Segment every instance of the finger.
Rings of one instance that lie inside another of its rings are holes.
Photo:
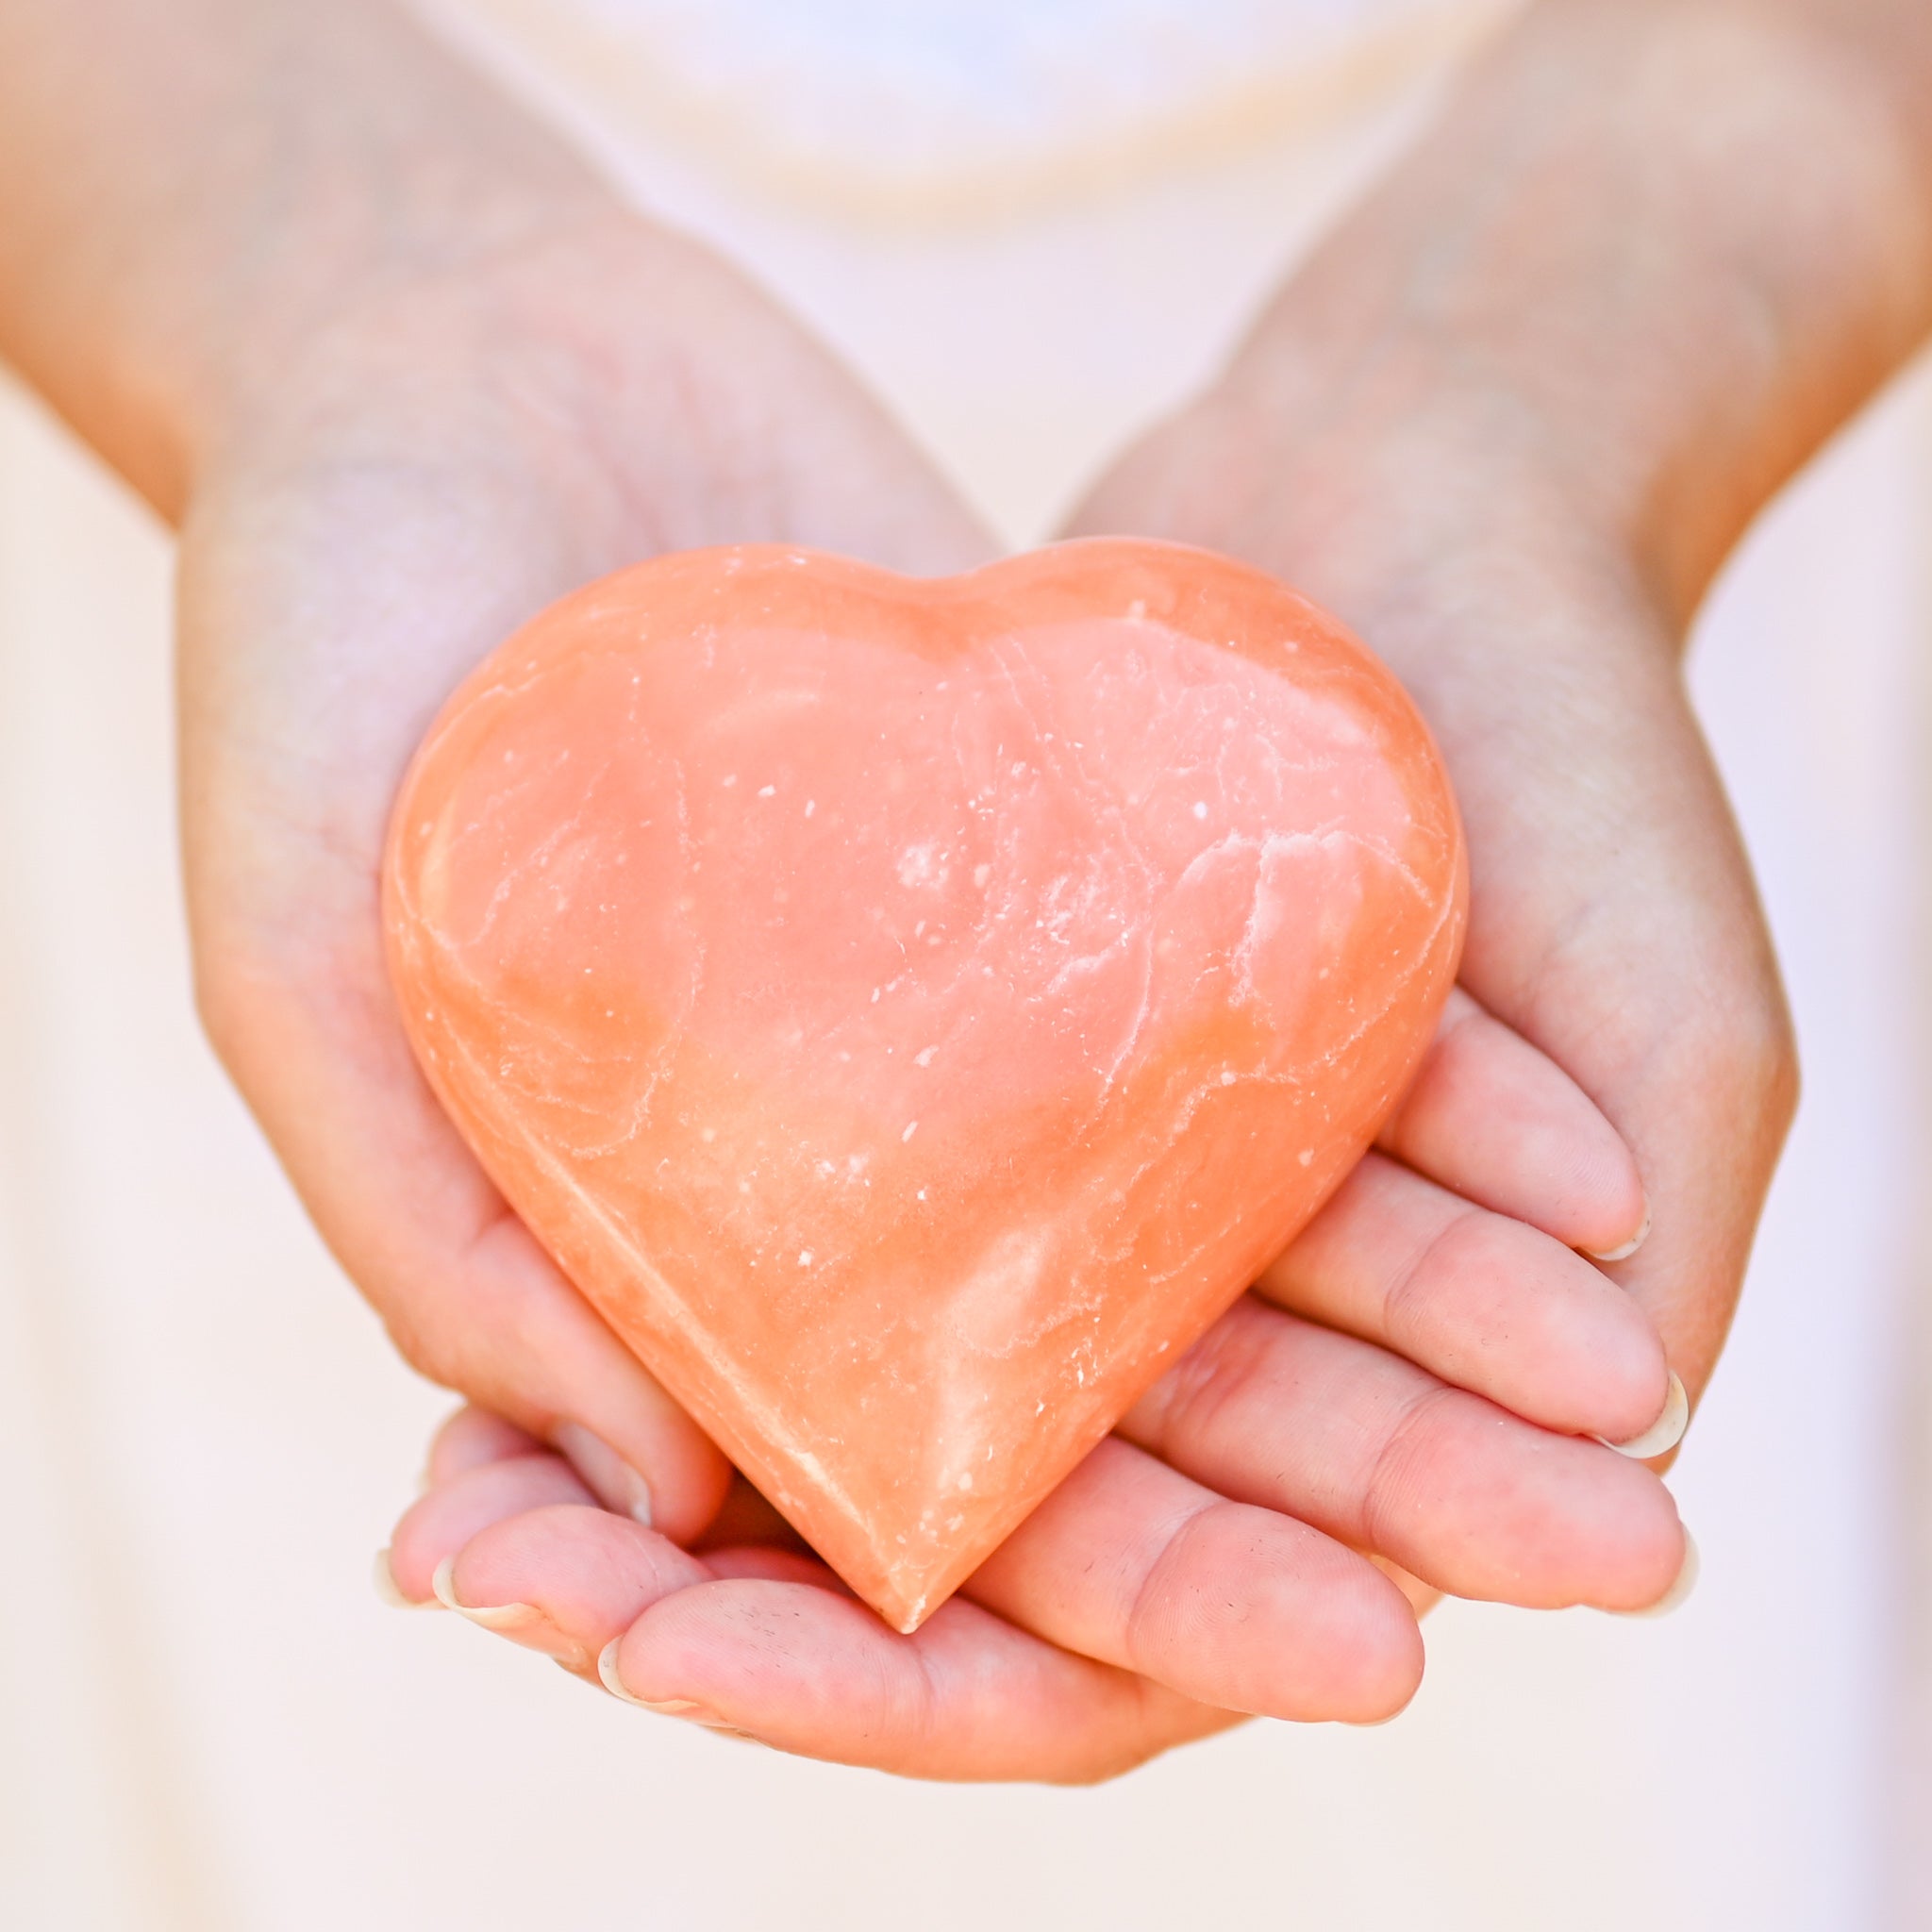
[[[909,1638],[893,1632],[863,1607],[823,1589],[777,1580],[717,1581],[662,1598],[633,1623],[607,1658],[605,1681],[633,1699],[802,1755],[928,1779],[1090,1782],[1119,1774],[1165,1749],[1239,1722],[1129,1674],[1051,1646],[962,1598],[952,1599]]]
[[[445,1419],[433,1439],[424,1476],[425,1490],[446,1484],[470,1470],[518,1457],[542,1453],[542,1443],[495,1414],[468,1404]]]
[[[1637,1436],[1658,1419],[1669,1396],[1669,1373],[1657,1329],[1641,1307],[1589,1261],[1537,1229],[1474,1206],[1383,1156],[1370,1153],[1305,1231],[1260,1276],[1256,1290],[1278,1305],[1404,1355],[1442,1379],[1480,1394],[1545,1427],[1619,1441]]]
[[[1613,1274],[1657,1321],[1672,1364],[1693,1393],[1703,1387],[1727,1330],[1758,1214],[1796,1097],[1791,1030],[1746,857],[1654,608],[1641,596],[1634,608],[1601,575],[1579,585],[1560,573],[1524,605],[1524,565],[1470,557],[1441,588],[1468,635],[1447,638],[1392,610],[1377,637],[1439,731],[1471,837],[1472,918],[1461,976],[1487,1010],[1571,1073],[1636,1155],[1654,1224],[1641,1248]]]
[[[1400,1711],[1419,1685],[1424,1662],[1420,1634],[1399,1590],[1361,1557],[1300,1523],[1267,1509],[1226,1500],[1124,1441],[1108,1441],[1096,1449],[973,1578],[966,1591],[973,1600],[1062,1648],[1137,1674],[1198,1703],[1297,1721],[1379,1722]]]
[[[606,1511],[548,1507],[493,1524],[456,1557],[449,1581],[461,1603],[526,1610],[501,1633],[554,1655],[597,1658],[603,1682],[617,1694],[708,1727],[738,1731],[791,1752],[925,1777],[1079,1780],[1109,1774],[1179,1741],[1235,1722],[1120,1672],[1055,1649],[974,1606],[955,1599],[910,1639],[891,1631],[816,1562],[781,1550],[729,1551],[694,1558],[633,1523]]]
[[[469,1470],[437,1486],[409,1507],[396,1524],[390,1549],[390,1566],[399,1592],[410,1602],[425,1602],[434,1598],[434,1579],[440,1565],[491,1524],[544,1506],[558,1503],[587,1504],[596,1500],[564,1459],[547,1453],[517,1457]]]
[[[466,1616],[517,1641],[590,1669],[602,1650],[661,1595],[716,1578],[751,1577],[814,1584],[851,1594],[815,1557],[771,1547],[739,1547],[696,1557],[621,1514],[585,1507],[580,1499],[505,1510],[484,1522],[475,1510],[466,1536],[440,1558],[445,1595]]]
[[[1240,1304],[1122,1421],[1120,1434],[1221,1494],[1298,1518],[1341,1541],[1386,1556],[1427,1584],[1457,1595],[1548,1608],[1581,1604],[1628,1610],[1657,1602],[1674,1583],[1686,1557],[1684,1535],[1669,1492],[1650,1470],[1593,1442],[1540,1429],[1383,1350],[1276,1311],[1251,1298]]]
[[[709,1566],[632,1519],[575,1501],[531,1507],[483,1524],[441,1564],[437,1574],[438,1596],[460,1616],[521,1646],[537,1650],[584,1675],[594,1675],[597,1656],[644,1607],[663,1595],[710,1579]]]
[[[1632,1153],[1591,1100],[1557,1063],[1487,1012],[1462,988],[1453,990],[1433,1042],[1407,1094],[1377,1139],[1384,1150],[1471,1201],[1541,1229],[1568,1246],[1606,1257],[1641,1240],[1648,1209]]]

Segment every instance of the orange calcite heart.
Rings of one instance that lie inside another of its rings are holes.
[[[1414,1070],[1457,968],[1466,897],[1458,819],[1428,732],[1391,675],[1330,618],[1258,572],[1176,545],[1105,540],[1057,546],[947,581],[914,581],[831,557],[761,546],[670,556],[597,582],[538,617],[464,683],[423,745],[397,804],[385,880],[391,968],[411,1041],[435,1091],[507,1198],[606,1319],[855,1590],[898,1628],[912,1629],[993,1549],[1304,1224],[1358,1158]]]

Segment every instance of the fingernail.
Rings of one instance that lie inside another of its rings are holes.
[[[663,1708],[663,1706],[653,1706],[630,1692],[623,1682],[617,1668],[617,1654],[622,1641],[621,1637],[610,1641],[600,1653],[596,1661],[597,1674],[606,1690],[621,1700],[648,1708]]]
[[[1676,1609],[1692,1594],[1700,1574],[1701,1560],[1698,1548],[1689,1530],[1683,1530],[1684,1555],[1678,1574],[1668,1591],[1655,1604],[1634,1610],[1620,1613],[1633,1618],[1653,1619],[1667,1616]]]
[[[1584,1251],[1592,1258],[1600,1262],[1612,1263],[1625,1260],[1634,1255],[1643,1243],[1652,1228],[1652,1214],[1646,1200],[1643,1221],[1636,1235],[1624,1244],[1607,1251]]]
[[[607,1507],[627,1515],[647,1528],[653,1526],[652,1493],[648,1480],[591,1431],[574,1422],[557,1425],[550,1436],[553,1442]]]
[[[1686,1433],[1690,1413],[1687,1391],[1677,1374],[1674,1371],[1669,1374],[1666,1402],[1657,1421],[1639,1435],[1623,1442],[1610,1442],[1601,1438],[1605,1445],[1632,1459],[1646,1460],[1656,1457],[1676,1446]]]
[[[631,1692],[624,1683],[618,1670],[617,1656],[622,1641],[621,1637],[611,1641],[598,1656],[596,1666],[599,1678],[611,1694],[632,1705],[661,1714],[675,1716],[714,1730],[734,1731],[732,1727],[699,1703],[685,1699],[646,1700]]]
[[[541,1614],[535,1607],[519,1602],[491,1607],[470,1607],[458,1599],[453,1587],[453,1569],[455,1557],[444,1558],[434,1573],[432,1587],[438,1602],[469,1621],[491,1631],[506,1631],[524,1627],[539,1620]]]
[[[372,1573],[372,1582],[378,1598],[389,1607],[401,1609],[420,1609],[440,1607],[434,1600],[419,1600],[408,1597],[401,1590],[394,1577],[390,1549],[386,1547],[375,1552]]]

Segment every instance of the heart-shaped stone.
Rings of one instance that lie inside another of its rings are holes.
[[[432,1086],[506,1197],[605,1318],[848,1582],[897,1628],[911,1629],[957,1587],[1303,1225],[1360,1155],[1415,1068],[1457,969],[1466,898],[1458,819],[1428,732],[1391,675],[1332,620],[1259,572],[1176,545],[1102,540],[1057,546],[947,581],[915,581],[826,556],[758,546],[670,556],[598,582],[546,611],[488,659],[454,696],[418,755],[397,806],[385,879],[391,967],[408,1033]]]

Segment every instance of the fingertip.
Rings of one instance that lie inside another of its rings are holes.
[[[1399,1587],[1362,1555],[1298,1521],[1252,1506],[1223,1502],[1194,1517],[1187,1539],[1172,1546],[1159,1593],[1144,1602],[1130,1657],[1119,1660],[1203,1704],[1292,1722],[1375,1722],[1406,1706],[1420,1682],[1424,1650],[1414,1613]]]
[[[1654,1619],[1670,1615],[1681,1607],[1693,1593],[1701,1573],[1701,1556],[1698,1545],[1689,1530],[1681,1525],[1682,1551],[1676,1574],[1667,1590],[1656,1601],[1638,1608],[1620,1612],[1629,1617]]]
[[[466,1603],[531,1605],[547,1622],[592,1653],[663,1597],[709,1580],[708,1565],[631,1520],[579,1502],[540,1506],[480,1529],[460,1550],[455,1575]]]
[[[421,1609],[441,1607],[433,1593],[428,1597],[412,1596],[402,1589],[397,1580],[391,1559],[391,1550],[386,1547],[375,1552],[372,1567],[372,1585],[379,1601],[389,1607],[402,1609]]]
[[[1573,1599],[1603,1609],[1631,1613],[1651,1608],[1669,1595],[1683,1574],[1690,1542],[1674,1499],[1661,1478],[1641,1465],[1625,1461],[1599,1468],[1606,1480],[1604,1502],[1608,1506],[1598,1513],[1595,1548],[1578,1551],[1585,1568],[1595,1573],[1592,1587],[1578,1591]]]
[[[1421,1688],[1425,1669],[1425,1646],[1414,1608],[1394,1583],[1385,1578],[1390,1602],[1375,1618],[1376,1627],[1365,1642],[1354,1678],[1338,1684],[1335,1721],[1359,1726],[1374,1726],[1391,1722],[1408,1707]]]
[[[1623,1456],[1639,1462],[1653,1460],[1677,1446],[1687,1430],[1690,1418],[1690,1405],[1685,1386],[1675,1371],[1669,1371],[1663,1407],[1641,1431],[1619,1439],[1599,1437],[1606,1446]]]
[[[1527,1040],[1459,993],[1418,1077],[1381,1138],[1384,1145],[1415,1169],[1473,1201],[1524,1222],[1594,1257],[1628,1246],[1645,1221],[1645,1195],[1634,1156],[1614,1125],[1568,1073]]]
[[[421,1485],[425,1491],[442,1485],[477,1467],[542,1452],[542,1444],[534,1437],[495,1413],[471,1403],[454,1411],[435,1431]]]
[[[1668,1364],[1661,1336],[1644,1307],[1614,1285],[1607,1284],[1595,1296],[1595,1317],[1587,1333],[1580,1334],[1575,1368],[1580,1398],[1573,1417],[1557,1425],[1584,1434],[1640,1460],[1663,1453],[1662,1446],[1638,1453],[1635,1445],[1665,1433],[1672,1424],[1674,1403],[1681,1403],[1683,1390]],[[1683,1433],[1680,1415],[1671,1442]]]
[[[476,1467],[448,1480],[411,1505],[396,1524],[389,1550],[389,1563],[394,1586],[408,1602],[425,1603],[435,1599],[434,1579],[440,1565],[496,1523],[554,1503],[590,1504],[594,1500],[561,1457],[537,1453]]]
[[[1598,1249],[1584,1246],[1583,1251],[1593,1260],[1603,1264],[1614,1264],[1633,1257],[1652,1231],[1652,1215],[1647,1199],[1641,1196],[1641,1212],[1635,1233],[1607,1248]]]

